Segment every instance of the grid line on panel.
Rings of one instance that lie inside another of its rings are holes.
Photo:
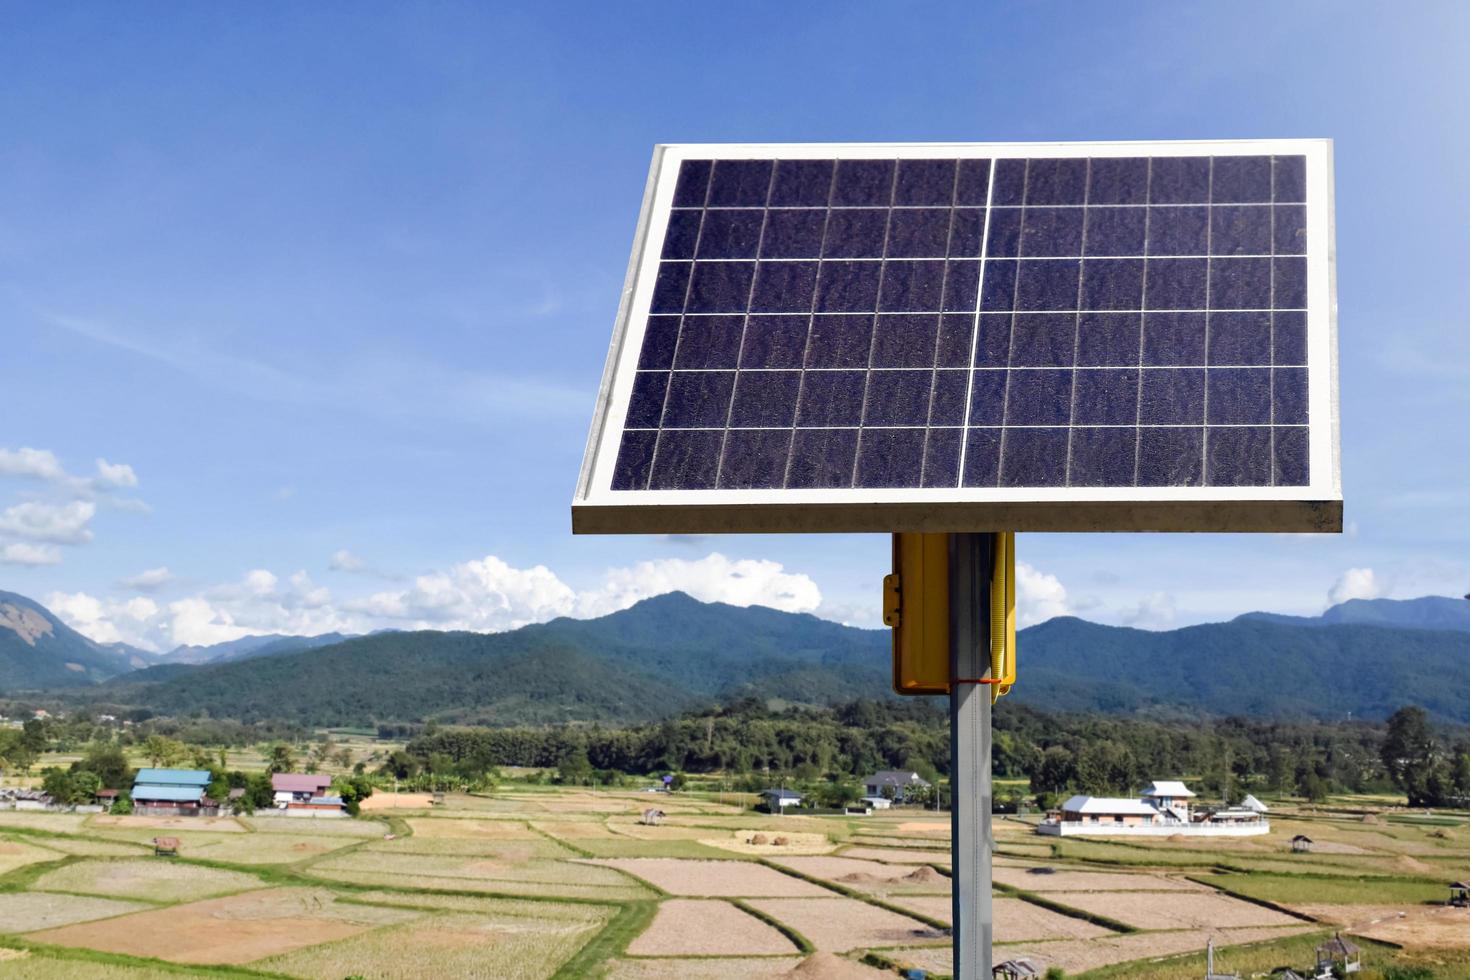
[[[850,486],[858,486],[859,469],[864,455],[863,433],[874,366],[874,358],[879,335],[877,313],[875,312],[869,343],[867,374],[864,380],[864,392],[858,416],[856,448],[852,465]],[[879,267],[877,297],[874,305],[880,309],[883,305],[883,289],[888,263],[888,254],[892,229],[892,217],[898,177],[898,161],[894,161],[893,171],[890,181],[884,221],[884,242]]]
[[[1134,209],[1148,207],[1164,209],[1209,207],[1213,205],[1209,202],[1155,202],[1151,204],[1139,203],[1108,203],[1107,207]],[[834,205],[830,207],[822,205],[781,205],[771,209],[786,211],[811,211],[826,210],[833,211],[864,210],[874,208],[872,204]],[[721,205],[706,207],[690,205],[674,205],[670,211],[688,211],[701,210],[713,212],[752,209],[752,205]],[[1220,206],[1247,208],[1262,208],[1270,206],[1268,202],[1220,202]],[[1080,204],[1049,203],[1029,206],[1065,209],[1082,209],[1085,205]],[[922,210],[935,208],[939,205],[906,205],[894,204],[891,210]],[[1015,204],[995,204],[997,210],[1017,210],[1029,205]]]
[[[673,373],[684,338],[685,326],[685,314],[687,310],[694,280],[695,259],[698,255],[704,232],[705,216],[702,210],[699,225],[690,259],[690,274],[686,282],[680,310],[680,321],[673,354],[670,363],[659,419],[659,427],[654,439],[654,447],[649,459],[648,472],[645,482],[645,489],[651,489],[663,441],[664,419],[668,410],[670,393],[673,388]],[[704,192],[704,206],[708,204],[714,181],[714,165],[712,161]]]
[[[1213,255],[1213,218],[1212,212],[1205,228],[1206,274],[1205,283],[1204,344],[1204,358],[1205,362],[1203,391],[1202,436],[1201,485],[1207,486],[1211,485],[1209,414],[1210,373],[1209,366],[1212,279],[1211,270]],[[1209,157],[1206,199],[1210,204],[1214,203],[1214,171],[1215,157]]]
[[[933,429],[935,395],[939,385],[939,369],[945,318],[942,312],[937,319],[936,335],[930,380],[930,389],[925,416],[926,432],[921,449],[918,482],[921,487],[926,484],[931,439],[929,434]],[[956,160],[950,189],[949,218],[946,234],[945,256],[946,260],[945,288],[940,305],[945,307],[943,296],[948,290],[949,259],[953,248],[960,169],[959,161]],[[979,290],[977,286],[977,305],[979,301]],[[963,443],[963,429],[961,429],[961,443]],[[974,366],[967,364],[967,370]]]
[[[783,489],[789,488],[792,468],[797,454],[797,436],[800,425],[800,414],[804,396],[813,337],[815,330],[815,313],[821,278],[819,258],[817,275],[813,277],[810,310],[807,314],[807,334],[802,354],[795,407],[792,418],[791,439],[781,485]],[[825,242],[829,225],[836,185],[835,162],[834,172],[828,186],[827,208],[822,221],[821,241]]]
[[[771,172],[768,178],[763,207],[760,231],[756,238],[756,250],[757,258],[748,288],[739,341],[736,348],[734,378],[731,389],[730,403],[727,409],[726,422],[716,469],[714,486],[719,487],[723,486],[726,454],[729,448],[730,432],[733,425],[735,405],[740,391],[741,363],[751,314],[756,284],[759,277],[759,255],[770,213],[769,204],[778,164],[772,160]]]
[[[1074,317],[1074,337],[1071,364],[1071,389],[1068,419],[1067,449],[1063,477],[1063,485],[1070,486],[1073,457],[1073,447],[1076,428],[1077,392],[1077,374],[1076,369],[1080,348],[1085,264],[1080,259],[1076,300],[1077,311]],[[1084,165],[1083,225],[1079,250],[1082,257],[1087,255],[1087,233],[1089,223],[1086,208],[1090,200],[1091,170],[1091,158]]]
[[[1005,424],[1009,420],[1012,377],[1008,372],[1003,396],[1001,418],[1002,423],[998,447],[995,486],[1000,487],[1004,477],[1007,442],[1007,428]],[[1019,290],[1021,279],[1018,273],[1014,276],[1010,309],[1010,325],[1007,355],[1007,364],[1009,368],[1014,362],[1016,333],[1016,311],[1019,304]],[[1021,217],[1018,234],[1017,255],[1019,256],[1025,228],[1025,202],[1028,196],[1032,162],[1028,159],[1024,164],[1021,196],[1022,206],[1020,210]]]
[[[1271,188],[1270,235],[1272,258],[1270,265],[1270,301],[1271,311],[1268,315],[1268,348],[1270,369],[1268,373],[1269,418],[1269,485],[1275,486],[1277,482],[1275,406],[1275,352],[1274,335],[1275,315],[1275,285],[1276,213],[1275,207],[1277,158],[1273,155],[1270,159],[1270,178]]]
[[[1132,484],[1136,488],[1140,484],[1142,447],[1143,439],[1142,424],[1144,361],[1147,318],[1142,309],[1146,304],[1148,277],[1148,264],[1145,260],[1141,278],[1140,299],[1138,359],[1137,364],[1138,377],[1136,393],[1135,430],[1135,453]],[[1146,162],[1145,185],[1144,252],[1148,251],[1151,212],[1147,206],[1151,199],[1153,168],[1153,158],[1148,158]]]
[[[967,372],[963,423],[960,450],[957,467],[956,486],[962,488],[965,484],[966,461],[968,449],[976,360],[980,334],[981,313],[983,309],[986,264],[988,256],[991,213],[995,182],[996,158],[989,160],[984,222],[982,222],[979,273],[973,319],[970,352],[965,368]]]
[[[1085,423],[1075,427],[1081,429],[1130,429],[1135,427],[1130,423]],[[1207,427],[1219,429],[1234,429],[1263,428],[1260,423],[1243,422],[1239,423],[1212,423]],[[1145,428],[1174,429],[1197,429],[1202,427],[1197,423],[1152,423]],[[740,431],[787,431],[787,426],[754,425],[740,427]],[[929,428],[929,426],[914,424],[893,424],[889,425],[870,425],[865,428],[880,429],[902,429]],[[806,430],[849,430],[856,427],[849,425],[809,425],[800,427]],[[1062,426],[1043,424],[1014,424],[1003,427],[1015,429],[1054,429]],[[725,428],[718,426],[690,426],[677,430],[686,432],[701,431],[725,432]],[[629,426],[624,430],[630,432],[651,432],[659,430],[648,427]],[[1004,426],[994,424],[968,426],[974,429],[998,430]],[[1276,428],[1308,428],[1306,424],[1289,424],[1283,423]],[[937,429],[958,429],[964,427],[958,425],[932,426]]]

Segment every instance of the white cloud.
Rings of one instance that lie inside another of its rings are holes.
[[[1350,568],[1341,575],[1328,592],[1329,604],[1336,605],[1354,599],[1371,599],[1383,597],[1388,590],[1385,584],[1380,581],[1371,568]]]
[[[1177,617],[1177,611],[1173,594],[1161,591],[1156,591],[1143,596],[1135,609],[1123,615],[1122,620],[1125,624],[1143,629],[1168,629],[1174,625]]]
[[[96,463],[98,474],[97,481],[102,487],[119,488],[136,488],[138,484],[138,479],[135,472],[129,464],[113,464],[102,458],[97,458]]]
[[[49,481],[59,480],[65,478],[65,472],[58,459],[51,451],[23,447],[17,450],[0,449],[0,476],[19,476],[36,478]]]
[[[60,563],[63,551],[56,547],[38,547],[34,543],[71,546],[89,543],[94,536],[89,526],[100,505],[119,511],[148,512],[147,504],[135,498],[118,496],[117,491],[138,486],[138,477],[130,465],[96,459],[97,475],[85,478],[68,474],[54,452],[26,447],[12,450],[0,446],[0,477],[20,477],[40,480],[46,485],[42,491],[24,493],[22,501],[0,511],[0,561],[12,564],[40,565]]]
[[[780,563],[766,560],[731,560],[716,552],[698,560],[666,559],[641,562],[634,566],[610,570],[602,586],[578,597],[577,615],[598,616],[629,607],[641,599],[678,590],[706,602],[722,602],[738,606],[762,605],[790,612],[812,612],[821,605],[821,593],[815,582],[804,574],[786,572]]]
[[[1018,625],[1023,627],[1036,624],[1060,616],[1069,615],[1071,611],[1066,588],[1055,575],[1042,572],[1024,562],[1016,562],[1017,590],[1017,611]]]
[[[245,576],[244,583],[246,589],[252,594],[258,596],[268,596],[274,592],[279,580],[274,574],[267,570],[258,569],[251,571]]]
[[[96,514],[96,505],[90,501],[75,500],[64,504],[36,501],[29,501],[9,507],[0,516],[0,534],[29,540],[61,544],[81,544],[90,541],[93,536],[87,525]]]
[[[340,549],[333,554],[329,560],[328,569],[335,571],[357,572],[363,570],[366,566],[365,561],[347,549]]]
[[[171,582],[173,577],[169,569],[165,566],[148,569],[136,575],[121,579],[118,583],[120,587],[137,591],[150,592],[159,590]]]
[[[385,628],[498,632],[562,616],[595,617],[624,609],[645,598],[679,589],[705,601],[719,601],[741,606],[764,605],[795,612],[812,612],[822,605],[821,591],[806,574],[787,572],[779,562],[729,558],[716,552],[698,560],[664,559],[609,569],[596,586],[579,593],[544,565],[519,569],[492,555],[418,577],[404,586],[359,596],[339,597],[300,570],[283,579],[267,569],[255,569],[233,582],[219,584],[161,607],[145,596],[105,601],[82,594],[55,594],[54,610],[70,625],[94,639],[118,640],[157,652],[182,644],[207,645],[255,634],[315,635],[326,632],[363,633]]]
[[[24,542],[16,542],[0,545],[0,563],[29,566],[58,565],[62,559],[60,549],[53,545],[41,545]]]

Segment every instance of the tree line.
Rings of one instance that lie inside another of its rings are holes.
[[[1004,703],[994,716],[993,774],[1007,786],[996,794],[1050,805],[1069,794],[1131,795],[1153,779],[1189,778],[1204,798],[1236,803],[1247,793],[1263,791],[1320,800],[1333,793],[1404,790],[1412,805],[1447,805],[1461,789],[1470,803],[1470,739],[1464,729],[1436,729],[1419,708],[1405,708],[1387,724],[1361,721],[1330,723],[1221,719],[1156,719],[1060,714]],[[612,782],[612,774],[721,774],[737,778],[741,789],[782,783],[815,787],[846,785],[878,769],[914,770],[925,776],[948,776],[950,761],[947,713],[934,700],[855,701],[832,708],[772,709],[757,699],[747,699],[654,723],[619,728],[590,725],[507,728],[427,727],[386,760],[383,771],[404,779],[430,774],[465,779],[482,778],[504,766],[549,768],[571,782]]]

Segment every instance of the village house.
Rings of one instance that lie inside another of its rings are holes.
[[[769,813],[782,813],[785,809],[800,806],[802,798],[800,794],[794,791],[782,788],[783,789],[768,789],[760,793],[762,804]]]
[[[864,785],[865,796],[905,802],[918,790],[931,788],[931,783],[915,772],[909,771],[883,770],[865,778]]]
[[[331,784],[331,776],[319,774],[276,773],[271,776],[274,806],[285,810],[291,803],[306,803],[315,797],[321,797]]]
[[[1037,828],[1038,833],[1054,836],[1090,835],[1097,836],[1244,836],[1268,833],[1270,829],[1265,807],[1252,797],[1253,804],[1198,811],[1192,802],[1197,796],[1180,781],[1156,781],[1149,784],[1138,799],[1111,798],[1076,795],[1068,799],[1058,811],[1050,812]]]
[[[205,790],[212,780],[211,773],[206,770],[143,768],[138,771],[132,791],[135,814],[152,816],[196,815],[213,816],[218,814],[218,803],[205,797]]]

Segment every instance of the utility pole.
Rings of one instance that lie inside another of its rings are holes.
[[[992,696],[990,688],[975,681],[990,672],[990,592],[994,566],[993,549],[997,535],[985,533],[964,533],[951,535],[950,572],[950,630],[952,686],[950,704],[952,778],[951,782],[953,973],[956,980],[989,980],[991,973],[992,910],[991,891],[992,790],[991,749]]]

